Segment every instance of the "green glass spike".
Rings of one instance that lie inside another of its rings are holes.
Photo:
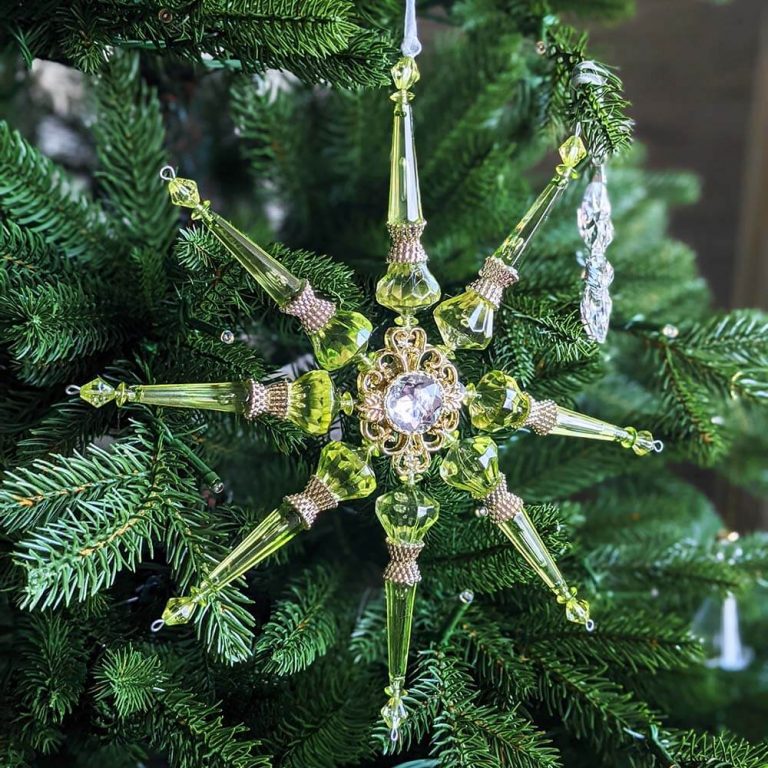
[[[454,442],[444,456],[440,468],[440,475],[447,484],[469,492],[475,499],[482,499],[498,486],[501,478],[498,463],[498,448],[493,440],[486,436],[476,436]]]
[[[496,306],[490,301],[471,288],[467,288],[464,292],[452,298],[444,300],[434,311],[434,318],[445,345],[452,349],[485,349],[490,343],[493,333]]]
[[[266,385],[244,381],[237,382],[131,385],[119,383],[115,388],[99,377],[80,388],[80,397],[96,407],[100,407],[113,400],[118,406],[134,403],[166,407],[202,409],[246,414],[251,418],[266,413],[289,421],[310,434],[326,434],[338,411],[339,407],[332,379],[326,370],[315,370],[304,374],[292,382],[278,382]],[[261,409],[253,400],[253,391],[261,390]]]
[[[365,351],[373,328],[371,322],[363,315],[355,311],[338,310],[325,324],[320,330],[309,334],[310,339],[318,364],[327,370],[337,370],[347,365]]]
[[[388,223],[393,224],[419,222],[423,221],[415,146],[411,101],[414,95],[407,90],[419,80],[419,74],[415,60],[410,57],[402,57],[392,70],[393,79],[398,90],[391,98],[395,103],[392,135]]]
[[[562,162],[556,168],[554,176],[528,210],[512,232],[493,254],[509,265],[516,265],[536,233],[566,189],[571,179],[576,177],[575,169],[588,154],[580,137],[573,135],[560,146],[559,151]]]
[[[198,587],[192,589],[189,595],[170,599],[167,604],[161,618],[166,625],[186,624],[192,617],[197,608],[208,604],[221,588],[231,583],[289,542],[304,528],[302,521],[296,515],[292,506],[284,502],[273,511],[216,566]]]
[[[113,400],[118,406],[133,403],[171,407],[206,409],[229,412],[243,412],[247,401],[249,390],[248,382],[201,383],[143,385],[129,385],[122,381],[114,388],[99,377],[80,388],[80,397],[96,407],[100,407]]]
[[[569,586],[563,576],[524,508],[510,519],[497,523],[498,527],[512,543],[528,564],[556,596],[559,602],[564,605],[567,620],[584,625],[590,631],[594,625],[590,618],[588,602],[576,598],[576,589]]]
[[[298,513],[294,497],[286,497],[278,508],[272,512],[210,572],[198,587],[192,589],[189,595],[169,600],[162,617],[163,622],[170,625],[186,623],[190,620],[197,607],[208,603],[222,587],[228,585],[293,539],[296,534],[309,526],[317,511],[313,512],[310,520]],[[331,509],[341,501],[370,495],[376,487],[375,475],[367,460],[367,451],[333,440],[322,449],[316,472],[300,496],[305,495],[312,501],[308,506],[316,510]],[[320,483],[321,495],[317,496],[316,480]]]
[[[222,217],[210,210],[209,203],[201,201],[197,185],[193,180],[176,177],[168,181],[168,189],[172,202],[176,205],[193,209],[193,218],[201,220],[229,252],[249,273],[280,307],[283,307],[299,294],[305,282],[295,276],[262,248]]]
[[[405,683],[417,584],[420,577],[417,569],[409,571],[402,561],[394,560],[395,554],[385,574],[385,586],[386,596],[389,685],[386,691],[389,698],[381,712],[390,729],[393,740],[397,739],[399,726],[407,714],[403,701],[406,692],[403,687]],[[376,513],[387,535],[387,543],[393,553],[397,547],[404,547],[406,551],[411,551],[414,565],[419,550],[418,546],[431,526],[438,520],[439,504],[415,486],[405,486],[381,496],[376,503]]]
[[[630,426],[622,428],[610,423],[557,405],[557,419],[555,425],[551,430],[551,434],[617,442],[624,448],[632,449],[635,454],[639,456],[646,455],[651,452],[660,452],[663,447],[660,441],[654,440],[653,435],[647,431],[640,431]]]
[[[494,290],[499,301],[494,302],[476,290],[478,284],[476,280],[462,294],[444,301],[434,310],[434,317],[444,342],[450,349],[484,349],[489,345],[493,335],[495,315],[504,290],[512,281],[500,281]],[[579,136],[572,136],[561,145],[559,150],[562,162],[557,166],[554,176],[511,233],[491,256],[500,262],[512,268],[516,265],[537,231],[575,174],[575,168],[586,156],[586,150]]]
[[[470,394],[468,408],[472,425],[476,428],[489,432],[494,432],[504,429],[517,429],[524,424],[530,412],[531,405],[529,396],[521,391],[514,378],[501,371],[493,370],[484,375]]]

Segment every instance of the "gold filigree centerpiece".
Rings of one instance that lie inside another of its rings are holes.
[[[401,478],[412,481],[428,469],[432,453],[441,449],[458,427],[459,417],[465,394],[455,366],[442,350],[429,344],[424,330],[419,326],[391,327],[386,331],[384,347],[370,356],[370,365],[358,374],[358,409],[362,436],[379,451],[391,457],[394,470]]]

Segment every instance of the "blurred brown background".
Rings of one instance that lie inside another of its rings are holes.
[[[697,250],[702,268],[720,307],[757,306],[768,309],[768,0],[733,0],[725,4],[704,0],[638,0],[636,17],[618,25],[593,29],[591,39],[596,55],[619,66],[636,123],[636,136],[646,145],[650,167],[691,169],[702,179],[702,200],[696,205],[674,211],[671,232]],[[726,522],[735,529],[768,528],[768,505],[722,482],[710,490]]]
[[[768,278],[766,271],[768,230],[765,221],[768,206],[766,145],[768,141],[768,0],[733,0],[725,5],[708,0],[637,0],[637,15],[627,22],[592,30],[593,48],[606,60],[619,66],[636,124],[636,135],[647,147],[652,168],[683,168],[695,171],[703,182],[702,200],[698,205],[677,210],[673,222],[673,232],[695,248],[720,306],[766,305]]]

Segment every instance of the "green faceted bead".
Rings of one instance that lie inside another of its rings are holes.
[[[441,478],[449,485],[467,491],[476,499],[483,499],[498,486],[500,479],[498,460],[498,448],[493,440],[486,436],[477,436],[455,442],[446,453],[440,467]]]
[[[201,200],[196,182],[190,179],[175,177],[168,182],[168,190],[172,203],[177,206],[192,208],[196,208],[201,204]]]
[[[357,355],[366,349],[372,330],[372,323],[359,312],[345,311],[337,311],[321,329],[310,335],[313,349],[319,365],[327,370],[336,370],[349,364]]]
[[[365,449],[353,447],[343,442],[334,441],[326,445],[322,450],[317,470],[315,474],[338,500],[346,500],[366,497],[376,489],[376,482],[373,470],[368,463],[368,454]]]
[[[469,287],[464,293],[442,302],[434,311],[434,318],[445,345],[452,349],[485,349],[489,344],[493,334],[494,318],[496,309],[494,305]]]
[[[379,304],[400,314],[406,316],[427,308],[439,300],[441,293],[439,284],[428,268],[426,262],[416,264],[396,263],[390,263],[386,273],[377,284],[376,293],[376,299]]]
[[[288,406],[286,418],[300,428],[310,434],[319,435],[327,433],[338,411],[339,404],[331,377],[325,370],[314,370],[304,374],[290,384],[288,394]]]
[[[200,603],[199,597],[195,595],[196,591],[193,589],[191,595],[169,599],[162,614],[162,621],[165,625],[170,626],[185,624],[189,622]]]
[[[416,487],[412,486],[404,486],[381,496],[377,499],[375,507],[377,515],[389,539],[399,543],[414,543],[422,540],[429,529],[438,519],[439,511],[439,504]]]
[[[83,385],[79,390],[79,397],[94,407],[99,408],[114,400],[116,396],[116,389],[100,377],[97,378]]]
[[[577,166],[587,155],[587,150],[580,136],[572,135],[561,144],[558,151],[563,162],[563,165],[569,168]]]
[[[639,431],[633,427],[629,426],[624,429],[628,436],[618,442],[625,448],[631,448],[634,453],[639,456],[643,456],[653,452],[660,452],[663,446],[660,442],[655,441],[651,432],[644,430]]]
[[[408,56],[400,58],[396,64],[392,67],[391,72],[394,84],[398,90],[406,90],[414,85],[420,78],[420,74],[417,66],[416,61],[413,57]]]
[[[484,375],[476,387],[468,407],[472,424],[478,429],[493,432],[504,429],[515,429],[522,426],[530,413],[531,404],[529,396],[521,391],[514,378],[501,371],[495,370]]]

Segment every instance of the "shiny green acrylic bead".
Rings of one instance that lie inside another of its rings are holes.
[[[476,436],[455,442],[448,450],[443,458],[440,468],[440,475],[447,484],[469,492],[475,499],[482,499],[498,486],[500,479],[498,460],[498,448],[493,440],[486,436]]]
[[[444,301],[434,310],[434,318],[445,345],[452,349],[485,349],[490,343],[493,333],[496,308],[494,304],[479,294],[471,288],[467,288],[462,294]]]
[[[366,497],[372,493],[376,487],[375,475],[368,461],[368,452],[363,448],[357,448],[342,442],[335,441],[326,445],[322,450],[320,460],[315,475],[326,484],[337,500],[346,500]]]
[[[524,424],[530,412],[531,405],[529,396],[521,391],[514,378],[501,371],[495,370],[485,374],[475,387],[468,406],[471,422],[476,428],[491,432],[507,429],[517,429]]]
[[[309,335],[318,364],[325,369],[333,371],[344,367],[365,350],[373,329],[371,322],[359,312],[341,310],[336,312],[321,329]]]
[[[319,435],[326,434],[338,412],[340,403],[331,377],[325,370],[313,370],[304,374],[289,384],[288,395],[288,405],[286,418],[300,428],[310,434]]]
[[[376,299],[379,304],[403,316],[407,316],[431,306],[439,300],[441,293],[439,284],[425,263],[410,264],[404,263],[390,263],[385,274],[379,281],[376,288]]]
[[[439,515],[439,503],[415,486],[404,486],[381,496],[377,499],[375,507],[377,516],[389,539],[399,543],[414,543],[422,540],[429,529],[437,520]]]

